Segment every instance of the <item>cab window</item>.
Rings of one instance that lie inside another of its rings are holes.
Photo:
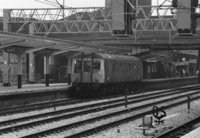
[[[80,61],[80,59],[76,59],[75,61],[74,59],[74,73],[80,73],[82,69],[81,59]]]
[[[91,70],[91,60],[84,60],[83,63],[83,72],[85,73],[89,73]]]
[[[94,59],[93,62],[93,73],[99,73],[100,69],[100,61]]]

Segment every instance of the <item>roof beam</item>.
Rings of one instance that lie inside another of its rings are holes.
[[[46,47],[34,48],[32,49],[26,52],[26,53],[35,52],[46,49],[47,48],[49,48],[55,45],[57,45],[57,43],[53,43],[51,44],[44,46]]]
[[[78,48],[81,48],[78,46],[74,47],[70,47],[61,51],[55,52],[51,55],[53,56],[65,53],[71,50]]]
[[[26,39],[28,41],[30,40],[35,41],[39,41],[49,43],[57,43],[58,45],[61,44],[61,45],[63,44],[67,45],[65,44],[74,44],[76,46],[86,47],[89,48],[93,48],[108,49],[120,49],[127,50],[127,48],[117,47],[112,46],[108,46],[93,44],[89,43],[77,42],[68,40],[58,39],[46,38],[38,36],[27,35],[15,33],[7,33],[0,31],[0,36],[4,37],[15,38]]]
[[[0,49],[1,47],[1,49],[4,48],[14,45],[18,44],[19,43],[27,41],[26,39],[17,39],[17,40],[7,43],[1,43]]]

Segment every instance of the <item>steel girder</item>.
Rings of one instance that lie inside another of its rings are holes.
[[[30,23],[33,29],[33,34],[42,34],[47,35],[50,33],[79,33],[102,32],[112,32],[111,21],[112,23],[112,17],[111,8],[99,7],[92,7],[88,8],[69,8],[61,9],[57,8],[47,9],[10,9],[6,11],[9,15],[9,23],[21,23],[25,24]],[[136,19],[132,21],[132,30],[136,40],[144,36],[151,36],[157,33],[158,35],[165,34],[167,38],[171,37],[170,40],[173,36],[168,32],[172,31],[176,31],[177,22],[176,15],[171,12],[175,9],[171,6],[161,6],[163,7],[155,6],[139,6],[135,7],[136,11]],[[196,29],[199,30],[199,22]],[[197,12],[199,11],[197,8]]]

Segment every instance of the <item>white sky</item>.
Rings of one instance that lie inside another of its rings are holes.
[[[30,8],[56,8],[53,6],[49,5],[38,2],[39,1],[45,2],[48,1],[56,2],[56,0],[0,0],[0,9],[12,9],[19,8],[17,9]],[[104,7],[105,5],[105,0],[64,0],[65,6],[72,7]],[[153,1],[153,5],[162,4],[164,0],[151,0]],[[63,0],[57,0],[62,4],[63,4]],[[164,4],[168,3],[169,4],[171,2],[167,2]],[[170,1],[172,0],[168,0]]]
[[[56,0],[4,0],[0,0],[0,16],[4,15],[3,14],[2,9],[19,9],[32,8],[30,9],[37,8],[57,8],[54,6],[42,3],[41,2],[45,2],[48,3],[52,2],[56,3]],[[64,0],[65,6],[72,7],[104,7],[105,5],[105,0]],[[166,1],[165,4],[170,4],[170,2],[168,2],[165,0],[152,0],[154,6],[155,5],[159,5],[163,3],[163,1]],[[63,4],[63,0],[57,0],[60,4]],[[170,1],[172,0],[167,0]],[[40,2],[37,1],[42,1]],[[59,8],[61,7],[56,7]]]
[[[36,0],[0,0],[0,7],[1,11],[3,9],[12,9],[19,8],[17,9],[30,8],[56,8],[53,6],[49,5],[38,2],[39,1],[46,2],[45,1],[45,0],[38,0],[38,1]],[[64,0],[65,2],[65,6],[74,7],[104,7],[105,5],[105,0]],[[57,0],[62,4],[63,4],[63,0]],[[46,0],[48,1],[56,2],[56,0]]]

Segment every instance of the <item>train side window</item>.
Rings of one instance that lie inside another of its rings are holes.
[[[105,63],[105,71],[108,72],[109,72],[109,65],[107,61]]]
[[[125,73],[127,70],[127,63],[124,63],[124,68],[125,66],[124,71]]]
[[[111,63],[107,62],[107,72],[110,72],[110,64]]]
[[[116,64],[117,72],[120,72],[119,66],[120,68],[119,63]]]
[[[152,64],[152,72],[156,72],[156,64]]]
[[[129,69],[129,72],[131,72],[131,63],[128,63],[129,68],[128,66]]]
[[[134,74],[134,64],[133,62],[131,69],[132,67],[132,71]]]
[[[115,62],[113,62],[112,66],[113,64],[113,72],[115,72]]]
[[[124,72],[127,72],[128,70],[127,71],[128,65],[127,63],[123,64],[125,65],[125,69]]]
[[[151,67],[152,66],[148,65],[148,73],[151,73]]]
[[[124,69],[123,64],[124,63],[121,63],[121,67],[119,68],[121,68],[121,72],[123,72],[123,67]]]
[[[135,71],[136,76],[138,73],[138,71],[137,62],[134,67]]]

